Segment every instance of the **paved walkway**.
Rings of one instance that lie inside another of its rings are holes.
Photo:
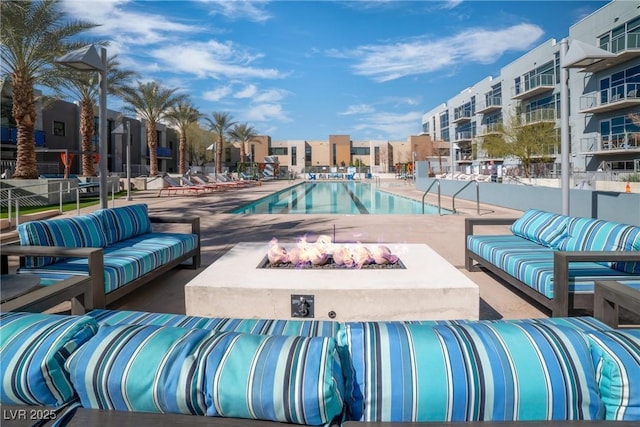
[[[274,237],[285,242],[294,242],[297,238],[306,234],[312,242],[317,234],[334,235],[337,242],[385,242],[426,243],[472,280],[479,285],[481,298],[480,319],[547,317],[548,313],[539,309],[485,272],[469,272],[464,269],[464,217],[477,216],[475,203],[456,200],[458,214],[441,216],[435,215],[238,215],[226,213],[232,209],[291,185],[289,181],[268,181],[261,186],[211,194],[157,197],[158,190],[134,192],[131,203],[121,199],[115,200],[115,206],[137,203],[147,203],[152,214],[166,214],[187,213],[201,216],[202,248],[202,266],[199,270],[176,269],[113,304],[108,308],[174,313],[185,313],[184,285],[238,242],[248,241],[267,242]],[[398,180],[381,181],[380,186],[388,191],[420,200],[423,192],[414,189],[413,184]],[[522,212],[482,204],[480,216],[518,217]],[[451,199],[442,197],[443,207],[451,207]],[[495,227],[490,231],[507,232],[507,227]],[[437,204],[435,196],[427,196],[427,202]],[[84,208],[83,213],[97,208]]]

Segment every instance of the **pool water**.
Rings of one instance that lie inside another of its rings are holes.
[[[422,214],[422,206],[421,202],[382,191],[367,183],[345,181],[347,182],[307,182],[294,186],[229,212],[235,214],[379,214]],[[424,214],[439,214],[436,206],[425,204]],[[443,208],[442,213],[452,213]]]

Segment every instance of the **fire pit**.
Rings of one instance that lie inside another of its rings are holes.
[[[213,317],[280,319],[305,318],[344,321],[462,319],[477,319],[479,314],[479,293],[478,286],[428,246],[423,244],[385,244],[399,259],[392,265],[364,265],[360,268],[332,268],[326,265],[316,266],[266,265],[270,262],[265,254],[269,246],[267,242],[243,242],[236,245],[185,286],[186,314]],[[297,243],[281,243],[287,251],[293,250]],[[370,251],[376,244],[364,244]],[[351,248],[357,244],[343,244]]]

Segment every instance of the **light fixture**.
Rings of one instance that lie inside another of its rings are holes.
[[[106,76],[107,68],[107,53],[105,47],[97,45],[89,45],[56,58],[54,62],[79,71],[88,72],[98,71],[100,76],[99,99],[99,185],[100,202],[101,208],[108,208],[107,187],[107,159],[108,155],[107,144],[107,108],[106,104],[107,90],[107,80]]]

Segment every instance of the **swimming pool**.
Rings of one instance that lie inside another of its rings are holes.
[[[379,190],[369,183],[348,182],[305,182],[263,198],[229,212],[235,214],[422,214],[422,204],[418,201]],[[437,206],[425,204],[425,214],[437,214]],[[452,213],[443,209],[442,213]]]

